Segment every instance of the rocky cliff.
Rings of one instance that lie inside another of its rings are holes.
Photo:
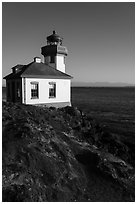
[[[36,201],[89,201],[93,202],[98,201],[102,202],[111,201],[134,201],[134,151],[131,145],[120,141],[119,138],[111,134],[93,120],[91,116],[85,114],[76,108],[72,107],[67,107],[59,109],[16,104],[3,102],[3,138],[2,142],[3,148],[3,201],[35,202]]]

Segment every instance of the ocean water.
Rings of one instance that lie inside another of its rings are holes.
[[[110,87],[77,87],[72,87],[71,92],[72,105],[77,107],[87,113],[91,115],[93,119],[94,119],[104,127],[105,127],[112,133],[118,135],[121,139],[126,140],[127,140],[133,144],[135,140],[135,88],[133,87],[114,87],[116,88]]]

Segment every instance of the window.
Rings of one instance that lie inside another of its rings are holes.
[[[49,98],[55,98],[56,96],[56,83],[52,82],[50,82],[49,85]]]
[[[20,84],[21,83],[17,82],[17,98],[20,98]]]
[[[50,63],[55,63],[55,56],[50,56]]]
[[[38,82],[31,82],[31,97],[32,99],[37,98],[38,98]]]

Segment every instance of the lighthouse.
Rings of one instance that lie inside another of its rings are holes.
[[[44,57],[44,63],[49,65],[58,70],[64,73],[65,73],[65,59],[68,53],[67,49],[64,45],[63,47],[62,44],[63,38],[59,36],[56,32],[57,31],[53,31],[53,34],[47,37],[47,45],[41,48],[41,53]]]
[[[72,77],[66,73],[65,66],[65,59],[67,55],[67,47],[62,46],[62,42],[63,38],[58,35],[54,30],[53,34],[47,37],[47,45],[41,48],[41,53],[44,57],[44,62],[42,62],[40,57],[34,57],[34,61],[26,65],[22,65],[18,64],[12,68],[12,73],[11,73],[3,78],[6,79],[7,95],[7,102],[19,102],[24,104],[39,105],[45,105],[49,107],[51,106],[56,107],[60,107],[71,106],[71,81]]]

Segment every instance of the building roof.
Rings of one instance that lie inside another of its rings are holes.
[[[41,62],[42,63],[31,62],[31,63],[27,65],[17,65],[15,66],[17,70],[19,67],[19,71],[15,72],[17,73],[12,73],[4,77],[4,79],[14,79],[22,77],[31,78],[44,78],[48,79],[46,78],[59,79],[69,79],[73,78],[71,76],[60,71],[52,67],[47,64],[45,64]],[[13,66],[12,70],[14,68]],[[20,67],[22,66],[22,68]]]

